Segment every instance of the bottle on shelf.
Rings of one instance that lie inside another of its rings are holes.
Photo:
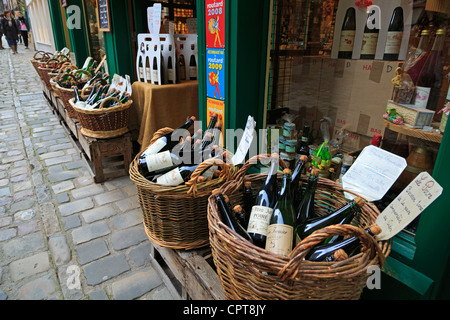
[[[250,242],[252,242],[252,239],[247,232],[237,221],[229,205],[226,200],[225,196],[221,193],[220,189],[214,189],[212,192],[214,199],[219,211],[221,220],[222,222],[235,232]]]
[[[177,67],[178,73],[178,79],[182,80],[186,80],[186,66],[184,56],[183,54],[180,54],[178,58],[178,63]]]
[[[196,119],[195,117],[190,117],[185,123],[178,128],[173,131],[167,133],[158,139],[143,152],[140,157],[143,158],[149,155],[154,154],[168,150],[172,149],[176,145],[180,142],[178,141],[180,140],[172,139],[172,134],[178,130],[186,130],[190,128]]]
[[[440,92],[442,85],[444,61],[443,60],[443,52],[445,41],[445,29],[440,29],[436,31],[436,37],[433,46],[421,71],[417,81],[415,103],[415,107],[420,108],[426,108],[435,111],[440,97]]]
[[[345,205],[339,209],[334,212],[324,216],[315,218],[309,219],[302,223],[296,225],[296,230],[297,242],[301,241],[310,235],[315,231],[330,225],[337,224],[347,224],[351,222],[356,215],[360,212],[360,208],[364,205],[364,201],[359,197],[355,199],[350,201]]]
[[[430,31],[425,29],[421,33],[420,41],[416,50],[415,51],[414,56],[415,60],[414,65],[410,67],[407,71],[410,77],[414,84],[416,84],[421,71],[426,61],[429,54],[430,39],[430,35],[431,35]]]
[[[375,28],[369,28],[369,24],[374,24],[374,17],[372,17],[375,13],[375,11],[371,11],[368,15],[367,21],[365,25],[362,44],[360,59],[367,59],[371,60],[375,59],[376,52],[379,34],[379,29]]]
[[[146,77],[147,79],[147,83],[151,83],[152,75],[152,68],[151,68],[149,59],[146,59],[145,68]]]
[[[342,183],[342,178],[345,173],[346,173],[353,163],[354,158],[350,155],[344,155],[344,157],[342,161],[341,169],[339,179]]]
[[[382,136],[378,134],[375,134],[373,137],[371,144],[372,145],[377,146],[375,147],[380,147],[381,145],[382,140]]]
[[[306,155],[307,157],[310,155],[309,146],[309,138],[310,128],[308,125],[304,125],[302,135],[297,153],[299,155]]]
[[[192,54],[190,58],[189,68],[189,72],[190,80],[197,80],[197,65],[194,54],[193,56]]]
[[[250,181],[245,181],[244,183],[243,198],[244,210],[248,213],[250,213],[255,200],[253,195],[252,188],[252,182]],[[248,221],[247,224],[248,226]]]
[[[301,183],[300,185],[301,177],[302,173],[309,158],[305,155],[301,155],[298,161],[297,162],[292,174],[292,180],[290,188],[291,190],[291,198],[293,202],[294,206],[294,208],[297,208],[301,198],[300,199],[301,191],[298,189],[301,189]]]
[[[354,255],[358,252],[361,245],[360,241],[357,237],[353,236],[346,239],[330,244],[325,244],[316,246],[306,255],[305,259],[311,261],[336,261],[340,260],[345,259]],[[375,224],[370,227],[364,230],[374,237],[381,233],[381,228]]]
[[[340,42],[339,49],[338,58],[345,59],[351,59],[353,54],[354,43],[356,31],[356,12],[354,8],[350,6],[346,13],[341,31]]]
[[[174,72],[173,67],[172,58],[170,55],[168,58],[167,66],[167,70],[168,74],[167,79],[168,84],[175,84]]]
[[[158,68],[157,59],[155,56],[153,59],[152,73],[153,83],[157,85],[159,84],[159,80],[158,78],[159,72]]]
[[[270,219],[270,223],[267,230],[267,238],[265,248],[270,252],[284,256],[287,256],[292,250],[294,242],[295,213],[292,203],[290,187],[291,181],[291,169],[284,169],[282,181],[282,185],[279,198],[273,210],[273,213]]]
[[[308,179],[308,183],[304,192],[303,196],[297,209],[296,224],[302,224],[309,219],[313,218],[315,214],[315,210],[314,206],[315,200],[315,193],[319,177],[319,171],[317,168],[313,168],[310,175]]]
[[[252,238],[255,245],[264,248],[266,243],[267,228],[270,222],[270,218],[273,212],[273,208],[277,202],[278,192],[277,175],[279,164],[279,155],[275,153],[271,155],[271,164],[264,184],[260,189],[251,210],[247,231]]]
[[[403,35],[404,25],[404,19],[403,15],[404,15],[402,7],[396,7],[393,12],[388,29],[386,42],[383,60],[390,61],[397,61],[399,57],[399,52],[400,52]]]

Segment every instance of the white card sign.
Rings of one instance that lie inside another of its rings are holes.
[[[408,225],[423,211],[435,200],[442,194],[443,188],[426,172],[422,172],[408,185],[376,219],[376,224],[383,230],[377,237],[378,240],[386,240],[391,238],[394,236]]]
[[[401,157],[380,148],[372,146],[365,147],[354,163],[342,177],[343,189],[354,192],[370,201],[375,201],[381,199],[394,183],[407,166],[406,160]],[[356,196],[345,191],[345,197],[348,199],[354,199]]]
[[[249,115],[246,125],[245,130],[238,147],[236,152],[232,159],[232,161],[233,165],[237,165],[243,163],[252,142],[255,130],[256,122],[255,122],[253,117]]]

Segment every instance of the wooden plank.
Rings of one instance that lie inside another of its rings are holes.
[[[432,132],[425,132],[421,129],[416,129],[410,128],[405,125],[397,125],[391,122],[384,119],[383,119],[385,127],[388,129],[398,133],[428,141],[434,142],[437,143],[441,143],[443,135]]]
[[[89,160],[91,160],[91,155],[90,144],[87,137],[83,136],[81,132],[81,128],[80,124],[77,124],[78,139],[80,144],[87,156],[88,156]]]
[[[65,112],[66,118],[65,116],[66,123],[73,135],[78,139],[78,132],[76,124],[78,122],[77,120],[70,117],[66,109]]]

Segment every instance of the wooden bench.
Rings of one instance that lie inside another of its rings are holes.
[[[176,299],[185,300],[189,299],[196,300],[224,300],[225,296],[214,266],[210,248],[207,247],[195,250],[176,250],[160,246],[150,241],[152,247],[150,257],[152,265],[160,275],[171,294]]]

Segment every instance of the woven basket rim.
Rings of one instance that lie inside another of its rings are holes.
[[[119,112],[127,109],[130,108],[133,102],[131,99],[124,103],[120,106],[109,108],[99,109],[87,110],[82,108],[78,108],[73,101],[74,101],[74,98],[73,98],[69,100],[69,102],[74,109],[79,113],[90,115],[101,115],[106,113]]]

